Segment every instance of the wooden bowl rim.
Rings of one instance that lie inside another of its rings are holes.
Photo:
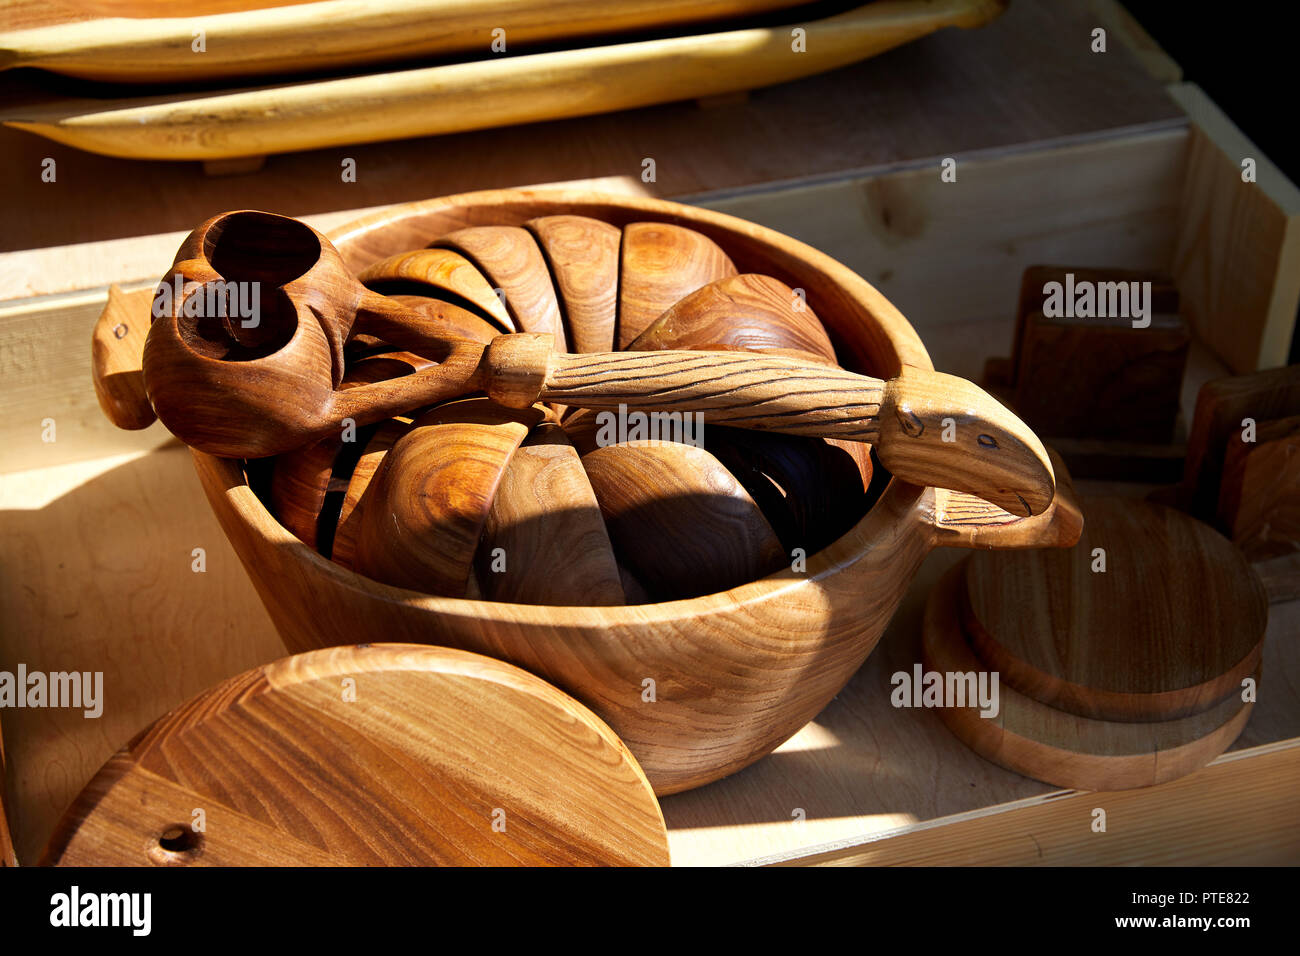
[[[527,605],[437,596],[384,584],[335,564],[307,546],[281,525],[251,489],[239,463],[191,449],[196,468],[210,493],[224,493],[234,513],[270,546],[287,551],[292,558],[341,586],[378,599],[439,615],[509,624],[544,617],[549,626],[597,630],[671,622],[734,609],[784,595],[799,600],[798,591],[819,587],[829,576],[856,562],[877,540],[887,539],[886,526],[915,511],[929,490],[892,478],[869,512],[835,541],[807,559],[807,571],[797,575],[788,568],[722,592],[668,602],[617,606]],[[766,227],[725,214],[664,200],[569,189],[484,190],[420,201],[375,212],[328,232],[351,270],[358,271],[370,262],[353,251],[362,238],[426,216],[451,215],[462,209],[555,206],[554,214],[584,214],[574,210],[610,206],[654,220],[704,226],[721,235],[738,233],[821,274],[844,291],[876,322],[896,354],[897,367],[883,369],[885,377],[896,375],[903,365],[930,369],[934,368],[914,328],[882,294],[850,269],[816,249]]]

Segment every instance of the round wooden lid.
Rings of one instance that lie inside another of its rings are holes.
[[[986,665],[1001,672],[1003,680],[1034,699],[1080,715],[1113,720],[1159,720],[1203,711],[1232,694],[1259,664],[1267,618],[1267,600],[1262,585],[1240,552],[1214,530],[1177,510],[1139,500],[1095,497],[1083,499],[1084,530],[1075,548],[977,553],[969,562],[964,599],[958,603],[972,648]]]
[[[109,761],[73,803],[52,838],[43,862],[64,865],[511,865],[668,864],[667,834],[658,803],[639,765],[614,733],[581,704],[529,673],[491,658],[439,647],[388,644],[331,648],[289,657],[218,685],[159,720]]]
[[[965,744],[986,759],[1015,772],[1061,787],[1088,790],[1118,790],[1156,785],[1197,770],[1229,747],[1245,726],[1254,704],[1243,702],[1240,693],[1229,695],[1202,712],[1169,720],[1145,722],[1098,720],[1059,710],[1023,694],[999,679],[996,694],[985,695],[996,702],[996,712],[986,717],[972,700],[947,699],[937,712],[952,732]],[[923,660],[926,671],[947,675],[986,675],[986,691],[993,688],[991,668],[977,657],[966,640],[959,613],[965,563],[950,570],[931,593],[927,604],[923,634]]]

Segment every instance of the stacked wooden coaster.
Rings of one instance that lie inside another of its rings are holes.
[[[1082,789],[1121,789],[1158,784],[1197,769],[1225,750],[1245,727],[1254,700],[1267,617],[1265,591],[1243,556],[1216,531],[1176,510],[1136,499],[1084,498],[1085,531],[1074,549],[977,554],[950,571],[930,595],[924,626],[925,668],[944,675],[986,671],[998,674],[996,705],[982,709],[977,701],[950,701],[940,712],[948,727],[973,750],[1005,768],[1061,786]]]

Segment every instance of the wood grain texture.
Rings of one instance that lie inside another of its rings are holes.
[[[1224,462],[1217,518],[1218,524],[1251,561],[1262,561],[1300,550],[1300,415],[1287,418],[1258,422],[1254,443],[1230,440]]]
[[[636,222],[625,225],[623,232],[616,340],[618,349],[625,349],[667,310],[692,293],[711,282],[737,274],[736,267],[726,253],[707,236],[694,229],[663,223]]]
[[[314,549],[318,546],[318,524],[326,497],[331,488],[335,464],[344,446],[341,436],[331,436],[276,457],[271,478],[270,503],[272,512],[283,525],[301,541]]]
[[[872,472],[869,454],[856,454],[846,449],[868,450],[863,444],[848,442],[835,446],[824,440],[718,427],[703,430],[704,448],[726,466],[759,506],[789,556],[797,548],[812,555],[845,532],[864,515],[871,501],[866,494]]]
[[[262,3],[213,0],[191,3],[92,0],[84,4],[54,3],[33,22],[5,20],[14,27],[0,34],[0,69],[27,65],[71,76],[110,82],[159,83],[315,71],[429,56],[488,52],[492,24],[507,25],[510,48],[735,18],[795,5],[797,0],[626,0],[594,7],[580,0],[541,5],[517,0],[492,0],[467,6],[446,0],[421,0],[367,4],[338,0]],[[221,41],[199,58],[191,51],[193,16],[203,14],[203,28]]]
[[[1263,155],[1196,85],[1185,83],[1171,85],[1169,94],[1192,117],[1193,125],[1179,214],[1178,242],[1172,271],[1182,293],[1186,315],[1197,335],[1209,344],[1237,375],[1281,365],[1288,360],[1300,289],[1300,190],[1267,157]],[[1243,160],[1255,160],[1254,182],[1243,181]]]
[[[972,648],[989,669],[1000,671],[1004,681],[1027,696],[1058,709],[1103,720],[1128,721],[1167,720],[1202,712],[1240,691],[1242,680],[1254,674],[1259,664],[1267,618],[1267,601],[1262,587],[1241,553],[1211,528],[1169,507],[1117,498],[1093,497],[1082,500],[1085,523],[1080,541],[1071,549],[975,554],[969,562],[961,607],[963,626]],[[1104,551],[1105,572],[1094,571],[1098,547]]]
[[[1058,437],[1153,443],[1169,442],[1173,438],[1180,402],[1180,392],[1190,341],[1186,324],[1178,315],[1152,314],[1149,328],[1132,328],[1130,318],[1047,319],[1040,310],[1026,317],[1016,378],[1014,408],[1029,426],[1049,440]]]
[[[454,232],[437,240],[437,247],[451,249],[467,257],[488,280],[494,289],[501,289],[514,329],[523,332],[552,334],[556,350],[567,351],[567,341],[559,305],[542,252],[533,236],[526,229],[515,227],[474,227]]]
[[[838,360],[823,326],[809,305],[784,283],[767,276],[746,274],[714,281],[674,303],[626,347],[630,350],[685,349],[723,346],[748,350],[787,349],[813,354],[834,364]]]
[[[357,511],[358,504],[368,488],[384,458],[398,440],[409,431],[412,422],[408,419],[400,418],[383,423],[371,434],[350,472],[341,483],[344,485],[342,499],[338,504],[337,516],[329,515],[334,520],[332,537],[328,549],[318,548],[339,565],[348,568],[356,568],[356,544],[363,518]]]
[[[663,801],[674,865],[721,865],[763,857],[800,858],[828,843],[887,855],[895,842],[903,859],[918,838],[946,848],[953,859],[1071,862],[1284,863],[1298,860],[1290,773],[1269,758],[1277,743],[1300,733],[1300,650],[1290,636],[1300,624],[1300,603],[1274,604],[1265,649],[1266,688],[1241,739],[1201,777],[1199,773],[1165,786],[1106,798],[1113,833],[1120,826],[1126,839],[1100,841],[1087,827],[1092,795],[1061,792],[988,763],[956,740],[933,713],[898,710],[889,705],[890,673],[914,666],[923,603],[939,570],[963,552],[947,548],[933,553],[911,585],[880,644],[832,703],[774,754],[731,778]],[[122,743],[172,707],[235,674],[283,656],[283,645],[195,481],[189,453],[176,446],[153,453],[0,475],[0,561],[14,572],[0,578],[0,599],[11,625],[0,633],[0,666],[13,671],[17,660],[45,670],[80,668],[104,671],[107,707],[101,720],[85,720],[78,711],[6,710],[3,716],[9,760],[9,809],[20,860],[33,865],[66,806]],[[190,548],[208,544],[207,574],[192,573]],[[199,624],[195,607],[220,606],[221,617]],[[807,809],[806,823],[790,820],[795,806]],[[1115,807],[1127,808],[1121,825]]]
[[[1056,480],[1056,491],[1052,504],[1041,514],[1028,518],[1018,517],[994,504],[970,494],[936,488],[933,522],[938,534],[937,545],[947,547],[1013,549],[1054,547],[1069,548],[1077,545],[1084,523],[1081,507],[1065,462],[1059,454],[1048,448]]]
[[[424,646],[383,644],[334,648],[289,658],[232,679],[189,702],[140,734],[92,780],[57,828],[42,862],[60,865],[668,865],[666,836],[657,802],[635,760],[607,727],[577,702],[517,668],[478,655]],[[201,834],[190,827],[195,807],[205,811],[205,829]]]
[[[7,777],[8,773],[2,732],[0,735],[0,868],[18,866],[14,845],[9,826],[9,813],[7,809],[8,792]]]
[[[1257,422],[1300,414],[1300,366],[1290,366],[1246,375],[1218,378],[1203,385],[1197,395],[1179,498],[1179,506],[1207,522],[1214,519],[1221,490],[1223,463],[1234,445],[1242,443],[1246,418]]]
[[[816,362],[763,353],[702,350],[698,351],[651,351],[577,355],[551,355],[543,365],[539,356],[533,378],[542,384],[536,393],[524,389],[511,405],[539,399],[597,409],[650,409],[671,413],[700,412],[709,423],[816,437],[834,437],[873,443],[880,459],[894,475],[916,484],[970,492],[1024,517],[1044,512],[1053,501],[1054,481],[1050,460],[1041,442],[1017,417],[971,382],[916,367],[887,382]],[[496,364],[509,368],[520,363],[504,360]],[[492,362],[493,342],[484,359]]]
[[[630,747],[659,793],[679,792],[725,776],[758,760],[822,709],[874,648],[913,571],[938,538],[953,539],[953,531],[938,532],[933,491],[893,481],[870,512],[837,541],[809,559],[805,575],[786,572],[686,602],[601,608],[528,606],[450,599],[374,584],[313,554],[271,518],[232,463],[197,453],[195,460],[204,490],[288,647],[301,650],[356,641],[358,619],[388,639],[438,643],[486,653],[522,666],[591,705]],[[769,229],[706,210],[641,198],[594,198],[581,192],[487,192],[418,203],[356,222],[333,235],[345,262],[358,267],[472,225],[518,225],[543,215],[593,215],[619,226],[646,221],[676,222],[703,233],[724,247],[744,271],[772,275],[791,287],[806,289],[842,358],[864,371],[892,376],[904,365],[929,367],[928,357],[911,325],[870,284],[824,254]],[[1058,539],[1050,525],[1037,527],[1019,545]],[[659,694],[653,704],[642,700],[645,678],[655,679]],[[791,632],[810,636],[792,645]]]
[[[144,104],[93,100],[15,105],[4,111],[3,123],[86,150],[133,158],[214,159],[267,154],[581,116],[776,84],[853,63],[949,26],[978,26],[1002,12],[1001,0],[896,0],[885,4],[871,4],[816,21],[489,59],[416,69],[204,95],[175,94]],[[806,29],[806,53],[795,53],[790,38],[795,26]]]
[[[329,240],[298,220],[247,210],[212,217],[188,236],[158,291],[159,315],[150,327],[142,358],[146,391],[162,423],[186,444],[231,457],[257,458],[286,451],[341,430],[349,420],[362,426],[469,391],[483,347],[470,340],[453,337],[435,323],[365,288],[353,278]],[[414,373],[342,390],[345,343],[354,332],[368,333],[440,363]],[[237,311],[224,298],[233,288],[244,301]]]
[[[408,288],[410,284],[420,287],[421,294],[430,289],[436,297],[441,293],[465,300],[494,322],[502,332],[516,331],[517,327],[493,286],[474,264],[450,249],[419,249],[392,256],[368,266],[358,274],[358,280],[381,293],[390,288]]]
[[[336,526],[350,509],[343,497],[356,483],[356,473],[361,470],[367,482],[378,462],[351,452],[345,431],[275,457],[270,480],[270,503],[273,512],[285,527],[307,545],[328,554],[332,541],[337,541]],[[340,389],[350,388],[411,374],[432,363],[410,353],[389,351],[357,357],[350,361]],[[405,427],[409,419],[380,424],[380,433],[386,436]],[[353,428],[350,441],[362,440]]]
[[[481,398],[445,404],[417,418],[408,432],[385,455],[356,505],[355,568],[374,580],[451,597],[463,597],[495,492],[511,456],[533,427],[543,419],[541,410],[512,411]]]
[[[670,442],[635,441],[596,449],[581,459],[617,554],[656,601],[670,601],[717,593],[766,576],[788,562],[783,547],[756,503],[724,465],[702,448]]]
[[[535,237],[545,256],[554,280],[556,293],[562,306],[570,347],[577,352],[604,352],[614,349],[618,301],[621,230],[593,217],[557,215],[530,220],[525,225]]]
[[[477,577],[484,598],[521,604],[606,606],[625,603],[619,570],[599,506],[579,455],[557,424],[540,424],[510,458],[491,503],[478,552]],[[504,566],[497,566],[497,548]]]
[[[108,299],[92,331],[92,376],[96,397],[105,416],[119,428],[134,430],[145,428],[157,419],[148,398],[144,383],[141,358],[148,329],[148,309],[153,294],[148,290],[138,290],[132,293],[124,293],[115,285],[109,288]]]
[[[1025,364],[1022,353],[1026,340],[1030,316],[1043,311],[1048,297],[1047,285],[1054,282],[1062,285],[1062,294],[1066,282],[1097,284],[1103,282],[1151,282],[1151,310],[1153,314],[1174,315],[1179,312],[1180,300],[1177,286],[1163,273],[1157,270],[1102,268],[1068,265],[1036,264],[1026,268],[1020,278],[1011,360],[1007,385],[1017,385],[1020,368]],[[1072,274],[1073,280],[1066,279]]]
[[[987,812],[960,815],[870,842],[852,838],[802,854],[784,854],[770,861],[775,865],[844,866],[1292,866],[1300,855],[1300,830],[1291,811],[1290,797],[1300,782],[1300,743],[1294,740],[1225,754],[1198,771],[1154,787],[1117,791],[1058,791],[996,807]],[[1097,806],[1107,811],[1108,832],[1123,832],[1123,840],[1101,839],[1090,827]]]
[[[1063,787],[1093,790],[1108,790],[1152,786],[1197,770],[1225,750],[1243,730],[1254,704],[1242,702],[1239,683],[1235,693],[1194,714],[1171,720],[1124,722],[1086,718],[1060,710],[1018,692],[1008,679],[1000,684],[998,713],[982,718],[979,706],[941,706],[938,714],[957,737],[983,757],[1016,772]],[[924,667],[942,674],[978,673],[991,667],[973,652],[962,628],[960,612],[963,570],[960,566],[948,572],[929,597],[924,626]]]

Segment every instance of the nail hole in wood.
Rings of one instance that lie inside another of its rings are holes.
[[[201,852],[203,841],[202,834],[194,831],[190,826],[183,824],[174,824],[165,828],[158,836],[155,845],[150,848],[148,855],[153,862],[160,865],[184,865],[194,860]]]

